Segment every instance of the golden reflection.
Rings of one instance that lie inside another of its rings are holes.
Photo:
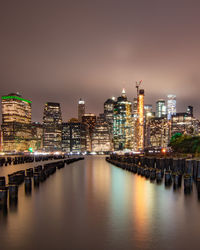
[[[110,175],[110,169],[105,163],[105,158],[103,157],[96,157],[94,163],[92,160],[92,164],[88,167],[90,168],[87,170],[89,174],[88,175],[89,178],[88,183],[88,188],[93,189],[93,193],[95,193],[95,198],[103,199],[108,198],[110,187],[111,178]]]
[[[133,200],[133,215],[134,223],[136,224],[137,230],[141,237],[148,232],[151,226],[151,222],[153,215],[153,203],[154,189],[153,184],[149,182],[145,179],[141,177],[137,176],[134,178],[133,187],[134,191]]]

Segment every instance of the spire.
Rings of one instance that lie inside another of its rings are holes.
[[[126,93],[124,88],[123,87],[122,93],[122,97],[126,97]]]
[[[77,103],[80,104],[85,104],[85,101],[80,98],[79,102]]]

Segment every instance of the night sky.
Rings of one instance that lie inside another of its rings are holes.
[[[103,111],[103,103],[107,98],[120,95],[123,87],[124,87],[130,100],[135,96],[135,81],[142,80],[145,91],[145,103],[155,104],[157,98],[165,98],[167,94],[177,94],[178,111],[185,111],[187,105],[194,105],[196,116],[200,117],[200,103],[199,99],[200,79],[200,1],[152,0],[141,1],[111,0],[88,1],[30,0],[5,0],[0,3],[0,79],[1,83],[0,94],[3,95],[18,91],[25,98],[32,99],[33,121],[41,121],[45,101],[60,102],[64,121],[77,116],[77,100],[82,97],[87,103],[87,112],[99,113]]]

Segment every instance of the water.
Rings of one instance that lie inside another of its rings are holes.
[[[200,239],[200,205],[195,187],[191,195],[184,195],[184,191],[181,189],[173,191],[173,187],[167,188],[162,184],[152,183],[144,178],[118,168],[106,162],[104,157],[98,156],[89,156],[83,161],[76,162],[62,169],[58,170],[36,189],[33,188],[31,195],[25,195],[23,184],[19,188],[19,200],[16,206],[8,207],[8,211],[7,215],[1,211],[0,214],[0,249],[70,249],[89,249],[93,250],[112,249],[173,249],[177,250],[182,249],[199,249]],[[11,167],[7,167],[7,170],[0,168],[0,175],[5,172]],[[27,167],[31,166],[27,163]]]

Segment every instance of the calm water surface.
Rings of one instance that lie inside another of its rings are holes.
[[[173,187],[167,188],[162,184],[158,185],[147,180],[145,178],[120,169],[106,162],[104,157],[98,156],[88,156],[85,160],[69,165],[62,169],[58,170],[36,189],[32,188],[32,195],[25,195],[23,184],[19,188],[19,198],[17,206],[8,207],[7,216],[5,211],[0,211],[0,249],[90,249],[94,250],[107,249],[181,249],[200,249],[200,207],[195,186],[191,195],[184,195],[182,188],[173,192]],[[0,169],[0,176],[8,172],[10,167],[4,167]],[[27,167],[31,166],[27,163]]]

